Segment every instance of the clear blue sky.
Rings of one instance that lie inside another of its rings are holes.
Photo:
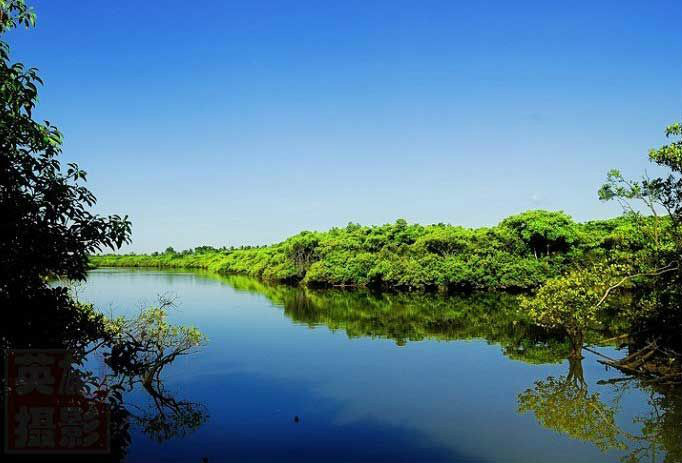
[[[66,135],[64,160],[79,162],[89,173],[89,185],[99,199],[99,213],[128,213],[133,221],[133,244],[125,250],[146,251],[173,247],[271,243],[304,229],[325,229],[351,221],[366,224],[391,222],[400,217],[419,223],[447,222],[469,226],[493,225],[505,216],[531,208],[561,209],[580,220],[617,215],[617,206],[598,202],[595,193],[607,170],[616,166],[632,177],[647,169],[646,150],[663,142],[663,126],[682,117],[682,2],[670,1],[527,2],[381,1],[114,1],[31,0],[38,14],[38,29],[12,33],[13,58],[39,68],[45,81],[38,116],[57,124]]]

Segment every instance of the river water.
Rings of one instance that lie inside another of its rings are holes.
[[[179,359],[163,372],[165,389],[179,400],[194,403],[204,418],[195,424],[183,423],[181,416],[171,435],[160,437],[142,425],[134,426],[127,460],[176,462],[207,461],[301,462],[310,461],[367,462],[426,462],[449,461],[559,462],[678,461],[682,454],[682,402],[675,391],[656,390],[633,381],[606,382],[620,377],[615,371],[606,369],[589,352],[581,364],[570,365],[565,359],[566,343],[529,325],[519,314],[514,296],[487,294],[452,297],[417,294],[374,294],[362,291],[310,291],[283,286],[270,286],[249,278],[188,271],[101,269],[90,272],[88,282],[77,291],[80,300],[93,302],[99,310],[116,315],[132,315],[142,306],[153,305],[158,294],[174,295],[177,306],[170,317],[174,323],[197,326],[208,338],[208,344],[196,353]],[[127,399],[134,407],[145,405],[145,393],[132,391]],[[613,356],[624,355],[604,347],[600,352]]]

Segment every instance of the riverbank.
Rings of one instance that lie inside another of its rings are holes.
[[[607,255],[612,258],[633,256],[643,248],[643,240],[628,217],[579,223],[564,213],[536,210],[509,217],[495,226],[475,229],[443,224],[427,225],[409,224],[401,219],[392,224],[369,226],[350,224],[344,228],[333,228],[324,232],[302,232],[280,243],[268,246],[218,249],[206,246],[179,252],[169,248],[165,251],[149,254],[105,255],[91,256],[91,265],[95,267],[138,267],[204,269],[215,272],[243,274],[269,281],[300,284],[312,287],[353,286],[405,290],[421,289],[526,291],[534,288],[572,266]]]

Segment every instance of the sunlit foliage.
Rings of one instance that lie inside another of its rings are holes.
[[[597,264],[590,267],[574,270],[563,276],[548,280],[533,297],[522,298],[521,307],[538,325],[564,330],[571,340],[573,345],[571,355],[580,357],[585,333],[589,328],[594,327],[600,322],[599,313],[605,310],[614,299],[609,297],[611,290],[618,288],[628,270],[625,266]]]
[[[636,234],[638,229],[630,224],[629,217],[578,224],[564,213],[537,210],[506,218],[496,227],[474,229],[442,224],[427,225],[409,224],[403,220],[380,226],[362,226],[354,224],[324,232],[303,232],[272,246],[213,249],[205,247],[179,252],[170,249],[150,255],[116,255],[92,256],[91,264],[101,266],[200,268],[225,273],[240,273],[268,280],[303,284],[310,287],[349,286],[366,286],[378,288],[472,290],[490,289],[525,290],[537,287],[550,278],[558,276],[577,262],[596,259],[606,254],[628,258],[641,249],[644,243]]]
[[[601,200],[616,200],[622,205],[627,215],[631,217],[638,234],[646,241],[637,261],[641,271],[650,274],[649,278],[640,283],[639,299],[631,312],[637,345],[641,346],[654,339],[678,352],[682,352],[682,338],[679,334],[682,329],[682,242],[682,124],[676,123],[666,127],[665,136],[672,139],[668,144],[649,150],[649,160],[668,171],[667,175],[651,178],[645,175],[641,180],[628,180],[617,170],[610,171],[606,182],[599,191]],[[676,358],[679,363],[680,354]]]

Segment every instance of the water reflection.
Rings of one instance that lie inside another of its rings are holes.
[[[10,455],[3,455],[3,461],[52,461],[59,456],[74,461],[120,462],[125,459],[131,440],[131,425],[159,443],[195,430],[206,421],[206,411],[200,404],[179,400],[166,390],[162,379],[142,388],[146,396],[132,404],[127,400],[135,380],[119,373],[96,374],[92,367],[92,359],[86,361],[83,353],[58,349],[25,349],[7,351],[5,373],[8,386],[3,392],[4,414],[2,422],[11,424],[4,431],[4,449]],[[150,406],[142,406],[146,398]]]
[[[584,376],[582,360],[568,358],[569,342],[557,333],[534,326],[518,310],[518,299],[512,295],[500,293],[460,295],[373,293],[362,290],[314,290],[268,285],[239,275],[220,278],[236,289],[265,295],[276,305],[283,307],[285,315],[294,321],[313,327],[324,325],[334,330],[343,329],[349,337],[376,337],[393,339],[398,345],[426,339],[457,340],[481,338],[501,346],[506,357],[534,364],[568,362],[567,375],[536,381],[533,387],[518,395],[518,413],[532,413],[542,426],[582,441],[590,442],[602,451],[615,450],[627,451],[620,461],[629,463],[640,462],[682,462],[682,394],[675,388],[664,389],[644,384],[633,378],[617,378],[599,383],[611,389],[612,403],[604,403],[599,392],[590,392]],[[649,414],[633,418],[640,427],[639,433],[629,433],[620,428],[616,421],[620,399],[629,387],[648,392]],[[590,339],[599,339],[601,333],[590,333]]]
[[[430,339],[446,341],[478,339],[485,339],[488,343],[501,345],[506,356],[532,364],[559,363],[567,357],[569,350],[569,341],[558,333],[535,326],[518,309],[518,296],[504,293],[477,293],[466,295],[448,295],[425,293],[375,293],[365,290],[317,290],[269,285],[253,279],[236,275],[223,276],[211,275],[238,290],[265,295],[273,304],[283,307],[285,315],[295,322],[305,324],[310,327],[325,326],[333,330],[344,330],[350,338],[365,337],[393,339],[400,347],[410,341],[419,341]]]
[[[162,384],[158,384],[146,389],[152,402],[146,406],[130,405],[128,412],[132,422],[140,428],[142,432],[159,444],[173,438],[183,437],[196,430],[207,421],[208,417],[207,409],[203,404],[177,399],[165,390]]]
[[[582,360],[570,359],[568,375],[556,378],[551,376],[535,382],[533,387],[518,395],[518,408],[520,413],[532,413],[542,426],[567,435],[572,438],[592,443],[603,451],[617,449],[626,451],[621,461],[625,463],[662,462],[669,463],[682,461],[682,397],[679,390],[668,388],[657,388],[634,378],[615,378],[598,382],[613,389],[612,399],[609,403],[603,400],[598,392],[590,393],[583,373]],[[632,388],[638,388],[648,393],[648,413],[634,417],[633,422],[639,426],[638,433],[630,433],[617,425],[616,416],[621,406],[621,399],[626,391]]]
[[[558,432],[564,433],[575,439],[591,442],[603,451],[614,448],[624,449],[624,445],[619,440],[620,433],[615,421],[616,409],[601,402],[600,393],[590,393],[583,373],[582,360],[571,358],[569,362],[569,371],[567,375],[556,378],[551,376],[543,380],[536,381],[534,387],[520,394],[518,398],[520,413],[533,413],[541,425]]]
[[[53,461],[57,457],[75,460],[116,462],[124,460],[131,442],[131,429],[137,429],[156,442],[163,442],[189,434],[201,426],[207,419],[206,407],[198,403],[179,399],[165,386],[163,371],[179,357],[195,351],[202,343],[203,339],[196,329],[173,325],[167,322],[167,309],[173,302],[167,300],[156,306],[141,310],[137,318],[128,319],[121,317],[103,322],[97,341],[85,343],[78,329],[73,332],[59,331],[51,338],[44,336],[38,349],[22,339],[23,330],[15,327],[14,342],[20,346],[2,352],[3,369],[0,378],[0,397],[3,414],[0,427],[4,441],[2,461]],[[93,312],[86,312],[93,317],[102,318]]]
[[[199,353],[199,348],[206,345],[206,338],[199,330],[192,326],[172,325],[168,320],[170,309],[176,308],[174,297],[167,295],[160,295],[156,304],[150,307],[141,309],[135,317],[120,317],[111,319],[107,324],[111,349],[102,353],[102,360],[110,372],[103,381],[117,391],[132,391],[136,388],[146,392],[147,407],[134,406],[134,410],[129,409],[131,420],[141,427],[144,433],[157,442],[162,442],[175,437],[181,437],[195,430],[207,420],[207,412],[201,404],[177,399],[168,391],[161,374],[179,358],[187,355]]]
[[[131,426],[139,430],[155,442],[162,443],[171,439],[185,436],[195,431],[208,420],[208,411],[203,404],[178,398],[164,384],[163,376],[159,374],[154,381],[141,383],[141,379],[128,373],[110,372],[102,376],[94,375],[91,370],[84,369],[80,373],[91,378],[90,384],[97,384],[98,390],[106,393],[100,397],[106,400],[112,417],[112,455],[117,456],[113,461],[124,460],[130,440],[129,430]],[[128,395],[138,395],[133,403],[128,399]]]
[[[150,426],[138,425],[149,434],[133,433],[131,460],[199,461],[206,454],[210,460],[277,461],[589,461],[680,461],[680,401],[677,393],[622,378],[613,370],[606,373],[591,354],[582,362],[567,362],[569,343],[555,333],[534,327],[518,310],[516,297],[506,294],[475,294],[455,297],[436,294],[400,294],[334,290],[315,291],[284,286],[273,286],[245,277],[193,272],[112,271],[92,274],[94,300],[126,306],[144,296],[171,289],[182,299],[181,323],[194,323],[209,336],[210,344],[196,356],[169,372],[172,389],[180,389],[210,417],[176,413],[170,408],[161,415],[177,419],[180,432],[153,417],[157,406],[147,392],[141,388],[132,408],[146,404]],[[592,341],[614,333],[591,333]]]

